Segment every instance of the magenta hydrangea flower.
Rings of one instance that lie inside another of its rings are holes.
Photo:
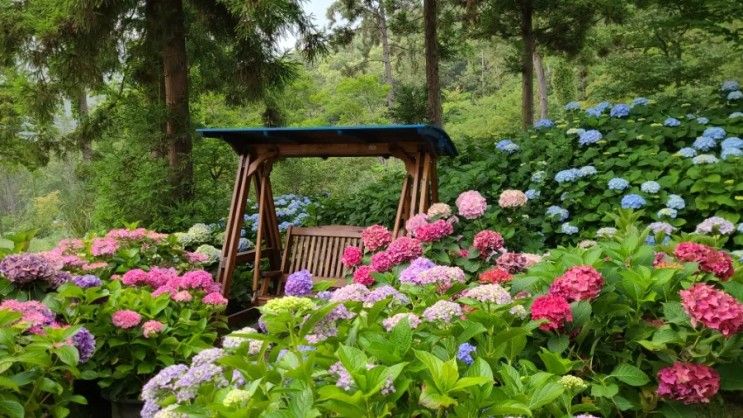
[[[285,294],[289,296],[306,296],[312,294],[313,282],[312,275],[308,270],[304,269],[293,273],[288,276],[285,286]]]
[[[422,242],[433,242],[438,241],[453,233],[453,225],[443,219],[440,219],[432,223],[427,223],[418,227],[414,231],[415,237]]]
[[[425,309],[422,315],[423,319],[430,322],[439,321],[446,323],[451,323],[453,319],[461,317],[463,313],[461,306],[457,303],[445,300],[439,300],[433,305]]]
[[[556,295],[546,295],[535,298],[532,304],[531,311],[532,320],[536,321],[546,319],[548,322],[541,324],[539,328],[545,331],[556,330],[560,328],[567,322],[572,322],[573,318],[571,309],[569,303],[564,297]]]
[[[165,325],[163,323],[156,320],[149,320],[142,325],[143,335],[146,338],[150,338],[160,333],[165,329]]]
[[[169,279],[166,283],[175,285],[174,287],[181,289],[191,289],[200,290],[208,293],[219,292],[220,288],[219,284],[215,282],[211,274],[204,270],[193,270],[185,273],[179,277],[172,277],[169,272],[162,274]]]
[[[554,280],[550,287],[550,294],[561,296],[570,301],[590,300],[598,296],[602,289],[604,281],[600,273],[591,266],[583,265],[570,267],[565,273]]]
[[[709,285],[701,283],[697,283],[691,288],[679,292],[684,309],[690,317],[691,325],[695,326],[700,323],[709,328],[717,330],[725,336],[730,336],[740,331],[743,327],[743,305],[730,295]]]
[[[659,370],[657,377],[659,385],[657,391],[658,395],[662,397],[679,401],[686,404],[708,403],[713,396],[717,393],[720,387],[720,376],[715,370],[703,364],[699,364],[680,362],[675,362],[672,366],[666,367]]]
[[[213,292],[206,295],[202,300],[203,303],[209,305],[222,306],[227,305],[228,301],[221,293],[217,292]]]
[[[115,312],[112,316],[112,321],[115,326],[122,329],[129,329],[138,326],[142,319],[141,315],[134,311],[130,310],[120,310]]]
[[[113,238],[96,238],[92,240],[91,247],[91,253],[95,256],[109,256],[113,255],[117,252],[119,248],[119,244],[117,240]]]
[[[353,276],[353,282],[366,286],[371,286],[375,281],[372,275],[374,271],[372,267],[364,265],[359,267],[354,271]]]
[[[194,264],[201,264],[206,262],[209,260],[209,256],[207,254],[196,252],[187,252],[186,254],[186,258],[189,263]]]
[[[458,214],[463,217],[470,220],[479,218],[484,214],[487,208],[487,203],[484,197],[479,192],[472,190],[466,191],[460,194],[456,200],[456,205],[458,209]]]
[[[357,266],[361,263],[362,259],[362,251],[359,247],[353,246],[347,246],[344,250],[342,256],[341,261],[346,268],[351,268]]]
[[[475,235],[473,241],[473,245],[480,253],[481,257],[485,258],[502,249],[504,245],[504,239],[498,232],[490,230],[482,230]]]
[[[390,270],[395,264],[394,260],[391,254],[387,251],[383,251],[377,253],[372,256],[371,261],[371,267],[373,271],[378,272],[385,272]]]
[[[392,240],[392,234],[386,227],[379,225],[373,225],[368,227],[362,231],[362,241],[366,250],[374,252],[388,245]]]
[[[390,244],[386,251],[389,255],[394,265],[409,261],[421,256],[423,252],[421,242],[417,239],[404,236],[396,239]]]

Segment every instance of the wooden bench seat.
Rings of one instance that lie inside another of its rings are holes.
[[[290,227],[287,233],[280,271],[269,271],[261,274],[262,279],[256,300],[259,305],[271,298],[283,295],[286,279],[291,273],[306,269],[311,273],[315,282],[324,281],[332,281],[334,287],[339,287],[349,283],[344,277],[344,267],[341,261],[343,250],[348,246],[356,246],[363,249],[361,234],[364,228],[356,226],[331,225],[315,227]]]

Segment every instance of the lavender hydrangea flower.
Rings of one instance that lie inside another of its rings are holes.
[[[459,345],[457,353],[457,359],[470,366],[474,361],[472,357],[472,353],[476,351],[476,346],[475,346],[466,342]]]
[[[454,302],[443,300],[439,300],[433,305],[425,309],[422,315],[423,319],[429,322],[440,321],[446,323],[450,323],[454,318],[461,317],[463,313],[461,306]]]
[[[218,360],[225,356],[225,352],[223,349],[217,348],[210,348],[201,351],[193,357],[192,362],[192,366],[199,366],[207,364],[214,364]]]
[[[685,208],[685,203],[684,199],[680,196],[675,194],[670,194],[667,199],[666,204],[667,207],[672,209],[681,210]]]
[[[564,234],[569,235],[573,235],[578,233],[579,232],[579,228],[571,224],[566,222],[561,225],[561,229],[560,231]]]
[[[736,148],[726,148],[722,150],[721,155],[720,154],[721,159],[726,160],[729,158],[734,157],[738,157],[743,156],[743,150]]]
[[[726,99],[729,101],[734,101],[739,100],[743,98],[743,94],[740,90],[736,90],[731,92],[727,94]]]
[[[664,126],[669,127],[677,127],[681,125],[681,122],[677,119],[672,117],[668,117],[664,122]]]
[[[579,102],[575,101],[572,101],[564,105],[563,109],[567,111],[573,111],[580,110],[581,106]]]
[[[710,164],[714,164],[719,162],[718,158],[711,154],[702,154],[698,155],[692,159],[692,163],[695,165]]]
[[[378,302],[387,298],[391,298],[393,302],[396,302],[400,304],[406,304],[410,302],[408,297],[393,287],[388,285],[384,285],[376,288],[367,294],[363,304],[364,307],[369,307],[373,306]]]
[[[596,143],[601,140],[603,136],[600,131],[593,129],[582,132],[579,137],[579,143],[581,146],[585,146]]]
[[[370,290],[365,286],[357,283],[353,283],[342,287],[334,291],[330,299],[330,302],[349,302],[347,301],[363,302],[368,294]]]
[[[621,203],[621,207],[627,209],[639,209],[645,206],[646,202],[644,198],[636,194],[628,194],[622,197]]]
[[[78,351],[80,363],[85,363],[91,358],[95,351],[96,345],[96,340],[92,333],[84,327],[81,327],[79,331],[72,337],[73,344]]]
[[[336,386],[346,391],[350,391],[351,387],[353,383],[353,379],[351,375],[341,362],[339,361],[330,366],[329,371],[330,375],[335,375],[337,379]]]
[[[89,274],[81,276],[76,276],[72,279],[73,283],[79,287],[84,288],[98,287],[102,285],[101,279],[94,275]]]
[[[225,387],[229,384],[224,376],[224,371],[221,367],[214,364],[206,363],[208,364],[193,365],[172,385],[176,393],[176,399],[180,402],[185,402],[195,398],[199,388],[203,384],[210,382],[216,387]]]
[[[703,151],[707,151],[716,147],[716,142],[713,138],[705,136],[700,136],[693,142],[692,147],[698,150]]]
[[[311,273],[305,269],[293,273],[288,276],[285,287],[285,294],[289,296],[307,296],[312,293],[313,281]]]
[[[34,281],[44,281],[50,284],[56,284],[56,278],[58,271],[43,257],[36,254],[28,253],[9,255],[0,261],[0,273],[10,281],[18,285],[22,285],[30,283]]]
[[[417,328],[420,324],[420,318],[416,315],[412,313],[407,312],[405,313],[399,313],[392,316],[383,320],[382,324],[386,331],[391,331],[400,321],[406,320],[411,329]]]
[[[496,143],[496,149],[502,152],[504,152],[508,154],[511,154],[519,150],[519,146],[511,140],[509,139],[504,139]]]
[[[690,147],[684,147],[679,150],[676,154],[682,157],[689,158],[696,157],[697,153],[695,149]]]
[[[566,220],[569,216],[569,211],[559,206],[553,206],[548,207],[546,211],[546,217],[553,217],[560,221]]]
[[[711,234],[728,235],[732,234],[735,230],[735,225],[731,222],[721,217],[717,216],[713,216],[704,220],[704,221],[697,225],[695,232],[703,234]]]
[[[428,259],[423,257],[419,257],[411,262],[411,264],[400,273],[399,281],[402,283],[414,284],[417,277],[420,273],[424,271],[434,267],[435,263]]]
[[[654,222],[650,224],[649,223],[648,227],[653,234],[657,234],[662,233],[666,235],[670,235],[677,229],[669,224],[665,222]]]
[[[156,400],[161,396],[169,394],[173,391],[173,384],[188,371],[189,367],[183,364],[175,364],[164,368],[148,381],[142,388],[141,397],[145,402],[150,402],[157,405]],[[141,415],[146,416],[144,412]]]
[[[465,290],[462,294],[463,297],[473,299],[483,303],[493,303],[498,305],[509,304],[512,300],[510,294],[502,287],[498,284],[484,284]]]
[[[610,111],[610,116],[616,118],[623,118],[628,116],[630,112],[630,108],[628,105],[624,104],[618,104],[614,106],[613,106]]]
[[[659,192],[661,187],[660,184],[654,181],[646,181],[641,184],[641,191],[651,194],[655,194]]]
[[[629,182],[625,179],[616,177],[609,180],[607,185],[608,185],[609,190],[622,191],[629,187]]]
[[[551,128],[555,126],[554,122],[552,120],[545,118],[541,118],[543,119],[540,119],[534,123],[534,127],[537,129],[544,129]]]

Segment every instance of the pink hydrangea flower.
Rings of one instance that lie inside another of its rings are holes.
[[[685,262],[698,262],[700,270],[710,273],[723,280],[729,279],[734,273],[734,269],[731,258],[728,254],[705,245],[693,242],[682,242],[675,248],[674,254],[678,260]]]
[[[487,257],[491,255],[495,252],[499,251],[503,248],[504,242],[503,237],[498,232],[490,230],[482,230],[475,235],[473,241],[473,245],[480,253],[481,257]]]
[[[417,239],[404,236],[398,238],[390,244],[386,252],[387,252],[392,259],[393,265],[395,265],[412,260],[421,256],[423,252],[421,242]]]
[[[461,306],[457,303],[445,300],[439,300],[433,305],[425,309],[422,315],[423,319],[430,322],[439,321],[446,323],[450,323],[453,319],[461,317],[463,313]]]
[[[166,285],[161,286],[156,289],[151,293],[152,297],[159,297],[160,295],[167,294],[172,297],[174,295],[178,292],[177,288],[175,288],[166,284]]]
[[[145,322],[142,326],[143,332],[143,336],[146,338],[150,338],[162,332],[165,328],[164,324],[156,320],[150,320]]]
[[[219,292],[220,288],[218,284],[214,281],[212,276],[209,272],[202,270],[195,270],[187,272],[177,279],[178,289],[190,289],[201,290],[207,293]]]
[[[698,283],[690,288],[679,292],[684,309],[690,317],[692,325],[696,326],[697,323],[701,323],[709,328],[717,330],[725,336],[729,336],[738,332],[743,328],[743,305],[730,295],[707,284]]]
[[[531,309],[531,316],[534,321],[546,319],[548,322],[541,324],[540,329],[547,331],[560,329],[566,322],[572,322],[573,318],[571,309],[569,303],[564,297],[556,295],[544,295],[534,299]]]
[[[119,247],[119,245],[116,239],[110,238],[96,238],[92,240],[91,249],[91,253],[95,256],[110,256],[116,253]]]
[[[0,303],[0,310],[4,309],[17,312],[22,315],[20,321],[27,325],[27,331],[33,334],[38,334],[42,333],[44,327],[55,325],[55,315],[47,306],[40,302],[36,301],[20,301],[13,299],[9,299]]]
[[[410,233],[414,234],[416,229],[417,229],[428,224],[428,216],[424,213],[419,213],[406,221],[405,225],[405,229]]]
[[[193,298],[193,297],[189,291],[185,290],[182,290],[172,294],[171,298],[173,301],[180,302],[190,302]]]
[[[187,252],[186,254],[186,258],[189,263],[194,264],[199,264],[207,262],[209,258],[209,256],[205,254],[197,252]]]
[[[390,270],[395,264],[393,259],[391,255],[386,251],[382,251],[373,255],[371,259],[371,267],[373,271],[378,272],[385,272]]]
[[[418,327],[421,321],[419,317],[412,313],[399,313],[383,320],[383,326],[388,332],[392,330],[398,323],[404,319],[407,319],[409,324],[412,329],[414,329]]]
[[[543,256],[538,254],[528,253],[521,253],[522,256],[526,259],[526,263],[525,268],[528,268],[538,263],[542,260]]]
[[[108,262],[99,261],[98,262],[94,262],[86,264],[85,264],[80,268],[85,271],[91,271],[100,269],[108,267]]]
[[[600,273],[591,266],[583,265],[578,265],[570,268],[562,275],[555,279],[550,287],[550,294],[561,296],[570,301],[589,300],[598,296],[602,289],[604,281]]]
[[[121,278],[121,281],[124,285],[129,286],[135,286],[144,285],[148,283],[148,273],[141,269],[135,269],[127,271]]]
[[[687,262],[701,262],[707,255],[713,249],[705,245],[692,242],[681,242],[674,250],[674,254],[680,261]]]
[[[203,304],[214,305],[218,305],[222,306],[227,305],[228,301],[221,293],[217,292],[213,292],[206,295],[202,300]]]
[[[166,284],[170,281],[178,277],[177,271],[173,268],[151,267],[148,272],[147,279],[147,284],[153,288],[157,288]]]
[[[526,269],[527,259],[521,253],[511,252],[506,252],[499,256],[496,262],[497,265],[512,274],[516,274]]]
[[[372,275],[373,270],[372,267],[364,265],[365,266],[361,266],[354,271],[353,278],[354,282],[366,286],[371,286],[375,281]]]
[[[130,310],[120,310],[115,312],[112,316],[112,321],[115,326],[119,328],[126,329],[134,328],[140,323],[142,319],[141,315],[134,311]]]
[[[434,242],[452,234],[453,232],[453,226],[444,219],[440,219],[432,223],[427,223],[418,227],[414,231],[414,236],[419,240],[423,242]]]
[[[720,376],[715,370],[703,364],[699,364],[680,362],[676,362],[671,366],[660,369],[657,375],[658,384],[657,394],[662,397],[679,401],[686,404],[708,403],[713,396],[717,393],[720,387]]]
[[[362,260],[362,252],[360,248],[355,246],[348,246],[344,249],[341,260],[345,267],[350,268],[356,266],[360,264]]]
[[[392,234],[386,227],[379,225],[373,225],[366,228],[362,233],[362,239],[365,249],[371,252],[374,252],[388,245],[392,240]]]
[[[479,192],[472,190],[466,191],[460,194],[456,200],[456,205],[458,209],[458,214],[467,219],[476,219],[482,216],[485,212],[487,207],[487,203],[484,197]]]
[[[498,203],[501,208],[514,208],[523,206],[527,203],[528,199],[526,195],[522,191],[518,190],[505,190],[500,194]]]

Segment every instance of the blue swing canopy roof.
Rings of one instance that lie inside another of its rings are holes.
[[[387,155],[389,150],[398,147],[410,148],[415,147],[427,150],[437,156],[457,156],[457,150],[448,134],[442,129],[434,126],[419,124],[417,125],[389,125],[330,127],[257,128],[211,128],[197,129],[198,133],[204,137],[221,139],[228,143],[239,153],[243,154],[259,147],[276,147],[282,155],[282,149],[291,150],[287,153],[291,156],[303,156],[301,150],[309,156],[342,156],[353,155],[349,148],[357,149],[360,144],[369,150],[362,155]]]

